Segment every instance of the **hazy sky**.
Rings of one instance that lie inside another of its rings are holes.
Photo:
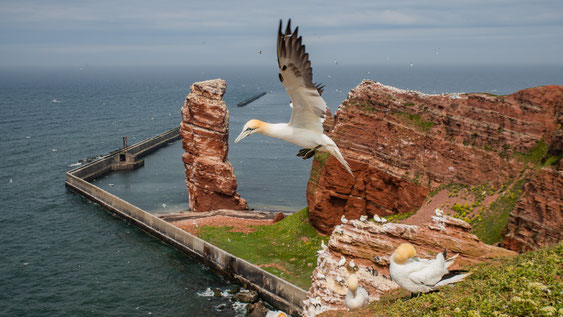
[[[171,0],[165,1],[102,0],[90,1],[66,0],[24,0],[0,1],[0,66],[31,65],[230,65],[275,65],[275,39],[279,19],[292,18],[294,25],[298,25],[314,65],[333,63],[336,59],[341,64],[441,64],[445,65],[486,64],[563,64],[563,0],[487,0],[465,1],[442,0],[424,1],[417,0],[319,1],[211,1]]]

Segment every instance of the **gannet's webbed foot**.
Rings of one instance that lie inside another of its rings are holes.
[[[319,145],[314,148],[310,149],[301,149],[296,156],[300,157],[304,159],[308,159],[314,156],[315,152],[319,147],[320,149],[320,145]]]

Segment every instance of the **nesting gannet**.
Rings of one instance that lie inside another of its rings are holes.
[[[446,262],[444,253],[439,253],[434,260],[420,259],[416,256],[416,249],[409,243],[403,243],[395,250],[390,259],[390,275],[393,280],[402,287],[412,293],[425,293],[436,289],[441,286],[458,282],[467,276],[471,274],[466,271],[449,271],[448,268],[453,262],[453,257]]]
[[[351,274],[348,278],[347,282],[348,290],[346,294],[345,300],[345,304],[350,310],[354,310],[363,306],[369,303],[369,295],[366,290],[362,287],[358,285],[358,280],[355,274]]]
[[[303,45],[301,36],[298,36],[298,26],[292,33],[291,26],[291,20],[289,20],[284,33],[282,33],[282,21],[280,20],[277,39],[277,55],[280,72],[279,77],[289,95],[291,101],[292,115],[289,123],[279,123],[273,124],[254,119],[250,120],[245,124],[241,133],[236,139],[235,143],[254,133],[259,133],[295,144],[303,148],[296,155],[306,160],[313,156],[316,151],[328,152],[338,160],[353,177],[352,171],[334,141],[324,134],[322,125],[326,115],[327,105],[321,96],[324,86],[313,83],[311,63]]]
[[[268,311],[266,315],[266,317],[287,317],[288,315],[282,311]]]
[[[351,260],[348,264],[348,265],[353,271],[357,271],[359,269],[355,263],[354,260]]]
[[[341,257],[338,263],[337,262],[337,266],[344,266],[346,262],[346,258],[342,256]]]
[[[342,231],[341,225],[336,225],[333,231],[333,232],[337,234],[343,234],[343,229]]]
[[[368,215],[361,215],[360,217],[360,221],[365,222],[367,222],[368,217],[366,216]]]
[[[443,217],[443,210],[442,210],[438,208],[436,209],[435,210],[435,215],[439,217]]]
[[[345,224],[348,223],[348,219],[346,219],[345,215],[342,215],[340,221],[341,219],[341,223]]]

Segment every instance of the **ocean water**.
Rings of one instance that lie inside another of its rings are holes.
[[[142,316],[146,315],[189,316],[197,312],[199,316],[234,315],[240,314],[227,297],[209,297],[209,288],[230,289],[236,286],[192,259],[125,222],[111,216],[100,207],[65,189],[64,173],[80,159],[109,152],[121,146],[121,136],[128,136],[130,145],[180,124],[180,109],[192,82],[221,77],[227,80],[228,87],[225,99],[230,111],[230,159],[235,169],[240,192],[252,208],[294,211],[306,206],[305,189],[311,162],[295,158],[298,147],[259,135],[250,136],[234,146],[232,142],[248,119],[257,118],[271,122],[286,122],[290,116],[289,100],[278,80],[276,68],[97,68],[0,69],[0,255],[0,316]],[[401,88],[431,93],[479,91],[506,94],[528,87],[550,84],[563,84],[563,66],[465,67],[352,67],[333,65],[315,68],[315,81],[326,84],[325,99],[333,112],[348,92],[365,77]],[[179,141],[175,142],[146,158],[145,167],[133,172],[115,173],[97,180],[97,184],[147,210],[158,212],[169,212],[188,208]],[[260,91],[268,91],[267,95],[246,107],[238,108],[236,103]]]

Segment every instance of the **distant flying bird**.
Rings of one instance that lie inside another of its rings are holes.
[[[420,259],[416,256],[416,249],[409,243],[403,243],[395,250],[390,259],[390,267],[389,269],[391,278],[400,286],[414,294],[432,291],[444,285],[452,284],[462,280],[467,276],[471,274],[466,271],[457,270],[449,271],[447,268],[453,264],[453,260],[457,255],[447,260],[445,258],[445,253],[439,253],[434,260]]]
[[[354,310],[359,308],[369,303],[369,295],[363,287],[359,286],[358,280],[356,274],[352,274],[348,277],[347,284],[348,290],[345,299],[345,304],[350,310]]]
[[[261,54],[262,54],[262,50],[259,50],[258,53]]]
[[[291,20],[289,20],[285,31],[282,34],[282,21],[280,20],[277,39],[277,55],[280,72],[279,77],[289,95],[291,101],[292,115],[289,123],[281,123],[271,124],[255,119],[249,120],[244,126],[240,135],[236,138],[235,143],[254,133],[259,133],[295,144],[303,148],[296,155],[305,159],[313,157],[316,151],[327,152],[334,156],[353,177],[352,171],[334,141],[324,134],[323,123],[326,116],[327,106],[321,95],[325,86],[313,83],[311,63],[303,45],[301,36],[298,36],[298,26],[292,33],[291,26]]]

